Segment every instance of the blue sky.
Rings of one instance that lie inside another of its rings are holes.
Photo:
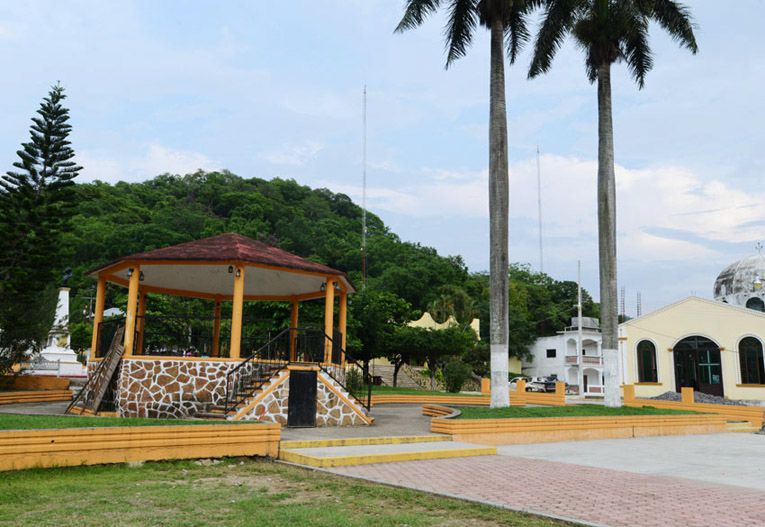
[[[60,80],[67,90],[74,128],[72,140],[87,179],[140,181],[161,173],[226,168],[244,177],[291,178],[313,187],[323,186],[360,200],[361,164],[361,94],[364,83],[369,86],[368,206],[403,238],[436,247],[443,254],[462,254],[472,271],[485,270],[488,262],[487,131],[488,107],[488,39],[482,30],[467,57],[444,70],[442,18],[433,18],[417,31],[393,35],[404,2],[396,0],[307,0],[231,2],[7,2],[0,6],[0,88],[0,162],[10,168],[20,141],[26,140],[29,120],[50,85]],[[638,90],[621,64],[614,68],[614,115],[618,189],[619,279],[627,291],[627,312],[634,313],[635,293],[641,290],[645,311],[691,293],[709,297],[715,276],[728,263],[753,251],[756,242],[765,238],[764,140],[762,90],[765,79],[765,44],[760,34],[765,5],[754,0],[728,2],[688,1],[696,19],[700,53],[693,57],[654,27],[651,32],[656,64],[643,90]],[[560,279],[575,279],[577,258],[582,260],[584,285],[597,296],[596,189],[596,89],[586,81],[580,53],[569,44],[562,49],[549,76],[526,81],[527,53],[507,73],[511,175],[511,260],[538,265],[535,149],[538,144],[542,154],[545,271]]]

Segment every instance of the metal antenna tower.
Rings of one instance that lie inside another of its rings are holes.
[[[366,84],[364,84],[363,93],[363,101],[362,124],[363,129],[362,138],[362,234],[361,242],[362,272],[362,291],[366,286],[366,277],[367,253],[366,248],[367,226],[366,196],[367,184],[367,93]]]
[[[636,310],[637,308],[636,314],[639,318],[642,314],[642,296],[640,291],[638,291],[637,294],[637,303]]]
[[[539,146],[537,145],[536,153],[537,169],[537,179],[538,201],[538,220],[539,242],[539,267],[540,273],[544,272],[543,257],[543,241],[542,218],[542,205],[541,182],[541,175],[540,152]]]

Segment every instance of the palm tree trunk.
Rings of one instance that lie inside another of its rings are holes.
[[[598,68],[598,114],[599,122],[598,183],[597,187],[598,207],[599,274],[600,282],[600,319],[602,334],[602,345],[605,385],[605,405],[611,407],[621,407],[618,373],[618,337],[616,236],[616,203],[613,135],[610,64],[605,64]]]
[[[491,26],[490,83],[489,172],[490,257],[490,333],[491,407],[509,407],[508,364],[508,265],[509,182],[508,167],[507,120],[505,98],[504,73],[503,22],[497,16]]]

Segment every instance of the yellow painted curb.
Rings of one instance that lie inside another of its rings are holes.
[[[458,449],[415,452],[406,452],[382,454],[376,454],[349,456],[323,457],[305,455],[286,450],[280,450],[279,459],[287,462],[320,468],[382,463],[419,460],[482,456],[487,455],[496,455],[496,447],[474,447]]]
[[[399,436],[356,438],[348,438],[317,440],[291,440],[281,441],[280,448],[285,449],[311,448],[324,447],[354,446],[363,445],[401,444],[408,443],[421,443],[451,441],[452,437],[444,435],[426,435],[424,436]]]

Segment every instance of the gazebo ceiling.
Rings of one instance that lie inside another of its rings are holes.
[[[140,284],[145,290],[206,297],[214,296],[231,297],[233,288],[234,274],[229,271],[229,267],[237,264],[245,266],[244,297],[282,297],[319,295],[321,287],[328,277],[336,278],[342,287],[349,292],[355,291],[345,273],[303,258],[283,250],[235,233],[229,233],[124,257],[89,272],[92,277],[102,276],[111,281],[125,285],[128,279],[129,269],[139,265],[144,277]]]

